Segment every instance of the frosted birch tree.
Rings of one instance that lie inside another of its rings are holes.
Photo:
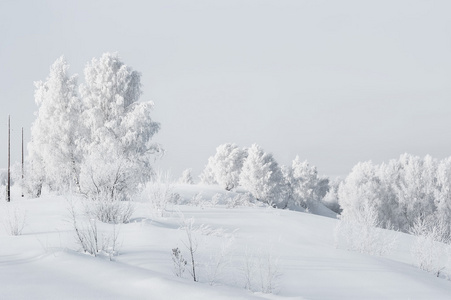
[[[42,184],[46,184],[53,190],[62,191],[79,189],[79,167],[82,158],[78,142],[80,138],[80,118],[83,107],[77,93],[77,75],[69,76],[68,72],[69,66],[63,57],[59,57],[50,68],[50,73],[46,80],[35,82],[35,101],[38,106],[36,117],[31,129],[31,141],[28,145],[27,184],[34,196],[40,196]]]
[[[120,60],[117,54],[105,53],[99,59],[95,58],[87,65],[84,71],[86,84],[81,85],[80,89],[85,107],[83,118],[85,126],[89,129],[83,144],[84,163],[81,168],[81,183],[83,191],[89,195],[96,197],[125,200],[138,188],[140,184],[148,181],[153,173],[152,163],[156,155],[162,153],[161,147],[152,141],[153,136],[160,130],[160,124],[151,120],[152,102],[138,102],[141,95],[140,73],[131,69]]]

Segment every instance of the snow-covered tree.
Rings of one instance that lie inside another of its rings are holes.
[[[381,187],[379,195],[381,203],[385,204],[379,207],[380,213],[378,215],[384,219],[380,220],[387,227],[392,227],[397,230],[403,228],[404,222],[401,217],[401,211],[399,205],[399,197],[401,182],[401,175],[400,171],[402,168],[399,160],[392,159],[387,163],[383,163],[379,166],[375,166],[377,175],[380,181],[380,185]]]
[[[300,206],[307,208],[311,202],[319,201],[324,197],[328,190],[328,179],[319,177],[315,166],[311,166],[306,160],[302,162],[298,155],[293,161],[290,169],[284,172],[285,179],[292,190],[292,196],[290,206]]]
[[[200,181],[202,184],[211,185],[218,184],[215,178],[215,176],[214,172],[212,168],[208,163],[207,165],[199,176]]]
[[[225,189],[229,191],[238,186],[242,166],[247,154],[246,150],[241,149],[235,144],[227,143],[217,147],[215,155],[209,158],[208,163],[201,178],[205,181],[213,181],[219,184]],[[210,179],[211,175],[213,176],[214,180]]]
[[[159,131],[161,125],[150,118],[153,102],[138,102],[141,93],[140,73],[131,69],[120,60],[117,54],[105,53],[98,59],[94,58],[84,69],[85,83],[80,88],[85,107],[83,118],[85,126],[89,129],[83,143],[84,162],[81,169],[81,183],[83,191],[89,195],[111,199],[125,199],[138,188],[139,184],[149,180],[153,172],[151,166],[156,154],[162,152],[160,146],[152,141],[152,137]]]
[[[370,207],[375,210],[377,221],[378,224],[385,225],[382,221],[385,217],[381,213],[385,204],[382,200],[383,198],[384,191],[381,180],[378,176],[377,167],[375,166],[370,162],[359,163],[353,168],[351,173],[347,177],[344,182],[340,185],[338,193],[339,197],[339,204],[343,210],[342,215],[345,218],[358,219],[364,211],[363,207]]]
[[[286,207],[286,192],[283,175],[278,164],[271,154],[265,153],[261,147],[254,143],[248,150],[248,155],[244,162],[240,176],[240,185],[247,190],[258,200],[279,207]]]
[[[433,168],[433,162],[424,163],[428,157],[423,160],[419,157],[408,154],[405,154],[400,157],[399,161],[401,166],[400,171],[400,182],[398,194],[398,199],[401,217],[404,224],[402,229],[406,231],[413,226],[417,219],[427,215],[431,215],[434,211],[434,202],[431,196],[433,194],[431,184],[432,186],[434,179],[430,177],[436,172],[433,170],[425,170],[428,168]]]
[[[182,175],[179,180],[180,183],[185,184],[194,184],[194,181],[191,174],[191,169],[187,169],[183,171]]]
[[[342,206],[344,215],[353,213],[363,203],[368,202],[377,210],[378,220],[384,227],[392,227],[408,233],[418,220],[437,219],[449,220],[446,214],[449,196],[447,192],[450,184],[447,179],[449,168],[445,161],[439,162],[429,156],[422,158],[408,154],[404,154],[397,160],[392,160],[377,166],[370,163],[360,163],[354,167],[351,173],[340,187],[339,192],[340,205]]]
[[[35,82],[35,101],[38,106],[36,117],[31,129],[31,141],[28,145],[29,161],[27,165],[27,185],[35,196],[39,196],[43,184],[47,184],[51,189],[58,191],[79,188],[79,167],[81,159],[81,155],[78,145],[80,138],[80,119],[82,108],[82,104],[77,94],[77,75],[69,76],[68,71],[69,66],[63,57],[59,57],[50,68],[50,73],[45,82]]]
[[[446,230],[444,230],[451,239],[451,178],[451,157],[448,158],[444,159],[438,164],[437,170],[437,188],[435,191],[435,196],[434,198],[436,210],[436,214],[437,218],[442,224],[446,225]]]
[[[342,210],[339,204],[338,191],[340,185],[342,181],[342,179],[338,178],[329,183],[328,181],[328,186],[329,188],[327,192],[324,196],[321,201],[324,205],[336,213],[339,214],[343,211]]]

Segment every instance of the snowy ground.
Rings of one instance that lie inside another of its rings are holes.
[[[26,226],[20,236],[9,236],[5,228],[0,225],[0,299],[451,299],[451,282],[415,268],[409,251],[414,238],[401,233],[396,248],[389,256],[377,257],[335,248],[333,235],[336,219],[311,214],[260,207],[228,208],[224,206],[200,207],[172,204],[162,218],[146,203],[138,202],[131,223],[119,226],[120,254],[110,261],[107,256],[94,257],[79,252],[68,212],[68,197],[46,196],[39,199],[21,199],[16,193],[11,204],[26,212]],[[186,234],[180,227],[183,219],[194,218],[194,235],[198,243],[198,248],[195,254],[199,282],[193,282],[187,268],[182,278],[174,276],[171,254],[173,248],[180,248],[184,257],[189,259],[189,254],[185,246]],[[262,279],[270,268],[274,277],[272,281],[273,294],[261,293]],[[188,187],[181,186],[176,190],[186,198],[190,198],[203,187]],[[245,289],[246,279],[246,262],[252,275],[251,290]],[[104,233],[112,231],[113,224],[99,224],[99,229]],[[210,188],[202,193],[206,200],[219,189]],[[0,207],[3,214],[8,204],[4,203]]]

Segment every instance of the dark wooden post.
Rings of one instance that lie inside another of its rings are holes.
[[[8,172],[7,177],[8,175],[7,182],[7,190],[6,201],[9,202],[10,202],[10,116],[8,116]]]
[[[21,167],[22,175],[22,197],[24,197],[24,193],[23,189],[24,183],[24,141],[23,126],[22,129],[22,169]]]

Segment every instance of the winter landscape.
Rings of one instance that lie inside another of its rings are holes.
[[[0,49],[1,153],[0,188],[0,299],[451,299],[451,145],[449,141],[451,77],[449,2],[443,1],[379,1],[374,3],[355,1],[189,1],[112,2],[100,0],[63,4],[57,1],[0,1],[0,36],[5,43]]]

